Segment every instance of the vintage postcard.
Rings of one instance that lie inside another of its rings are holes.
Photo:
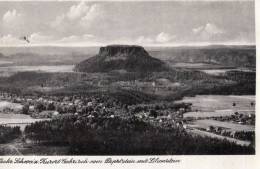
[[[257,117],[257,93],[257,57],[256,2],[252,0],[173,0],[171,1],[0,1],[0,168],[54,168],[59,167],[66,168],[80,166],[128,168],[145,167],[155,168],[164,166],[168,168],[253,169],[257,168]]]

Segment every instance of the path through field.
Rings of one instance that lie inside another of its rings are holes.
[[[23,155],[19,150],[19,145],[20,147],[22,143],[21,138],[18,138],[9,143],[4,144],[0,144],[0,147],[1,155],[13,155],[17,156],[19,155]]]
[[[228,137],[219,135],[212,133],[204,131],[203,131],[196,129],[187,129],[188,132],[193,134],[202,136],[203,137],[209,137],[216,138],[224,140],[225,138],[228,141],[233,142],[239,145],[245,146],[249,146],[250,145],[250,141],[244,141],[233,138]]]

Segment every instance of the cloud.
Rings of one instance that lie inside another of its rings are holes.
[[[207,40],[217,38],[221,35],[225,33],[226,32],[214,24],[210,23],[206,23],[208,24],[199,27],[193,28],[192,31],[194,34],[195,35],[199,38],[201,38],[201,40]]]
[[[135,43],[140,44],[149,44],[154,43],[154,39],[147,37],[141,36],[137,38],[135,42]]]
[[[18,38],[10,34],[6,35],[5,35],[1,37],[0,38],[0,45],[15,45],[26,44],[26,42],[22,40],[21,40]]]
[[[67,17],[71,20],[77,19],[83,17],[88,14],[88,13],[90,10],[91,6],[87,6],[84,1],[80,2],[79,4],[71,6],[70,9],[67,14]]]
[[[68,11],[56,17],[56,18],[51,24],[52,28],[53,28],[61,32],[70,33],[72,33],[76,31],[86,31],[86,27],[87,28],[97,19],[102,15],[103,10],[100,4],[92,4],[88,5],[85,1],[82,1],[77,4],[70,7]]]
[[[5,12],[2,17],[2,22],[1,33],[4,34],[8,34],[17,35],[17,36],[23,32],[24,32],[24,22],[23,18],[24,18],[22,14],[17,11],[16,9],[12,9]]]
[[[9,10],[3,15],[2,20],[4,24],[13,24],[18,21],[20,20],[18,19],[20,19],[22,15],[19,13],[14,9],[13,10]]]
[[[100,46],[104,44],[100,43],[96,37],[90,34],[78,35],[73,35],[60,38],[56,36],[46,35],[42,33],[34,33],[28,36],[30,43],[28,43],[20,38],[10,34],[0,37],[0,46],[37,46],[42,45],[67,46],[65,45],[74,46],[91,46],[96,45]]]
[[[162,32],[158,34],[156,38],[156,42],[161,43],[165,43],[170,41],[174,39],[176,37],[167,33]]]
[[[147,36],[141,35],[137,37],[121,37],[117,39],[113,39],[106,41],[105,40],[105,44],[122,44],[137,45],[154,46],[171,44],[173,41],[171,40],[175,39],[175,36],[172,35],[164,32],[161,32],[161,33],[154,35]]]
[[[85,24],[86,23],[93,21],[97,18],[101,16],[103,16],[103,10],[101,6],[102,5],[95,4],[90,7],[89,8],[89,9],[81,19],[81,23]]]
[[[59,43],[82,43],[87,42],[94,41],[96,40],[94,36],[89,34],[85,34],[81,36],[72,35],[67,37],[65,37],[57,41]]]
[[[208,33],[211,34],[215,34],[213,35],[218,34],[222,34],[225,32],[219,28],[215,25],[213,24],[207,23],[204,30]]]
[[[198,34],[204,30],[204,26],[199,26],[201,27],[193,28],[192,30],[194,34]]]
[[[134,43],[141,44],[162,44],[172,42],[173,38],[174,40],[176,36],[170,34],[168,33],[162,32],[160,33],[155,36],[146,37],[144,36],[139,36],[134,42]]]
[[[34,33],[29,36],[29,39],[31,43],[45,43],[50,42],[54,40],[54,37],[49,35],[45,35],[41,33],[37,32],[39,33]]]
[[[86,20],[86,21],[94,19],[99,15],[100,11],[100,5],[95,4],[91,5],[88,5],[83,1],[79,3],[79,4],[71,6],[69,11],[68,11],[66,15],[69,18],[67,19],[73,20],[80,19],[82,21]]]
[[[48,35],[40,33],[34,33],[29,36],[29,40],[30,40],[32,45],[44,45],[48,44],[57,45],[63,45],[76,44],[80,45],[87,44],[92,44],[90,43],[96,44],[97,42],[97,40],[95,36],[90,34],[78,35],[72,35],[64,37],[60,37]]]

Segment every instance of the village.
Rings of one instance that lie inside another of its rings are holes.
[[[82,116],[89,118],[96,118],[100,117],[105,118],[116,118],[126,119],[135,118],[154,126],[166,129],[169,128],[176,128],[185,132],[185,130],[194,130],[192,129],[203,131],[217,135],[244,140],[254,141],[254,130],[245,130],[247,131],[239,130],[231,130],[230,128],[215,124],[198,126],[192,124],[199,120],[213,120],[219,122],[230,122],[239,125],[254,125],[255,121],[255,114],[244,114],[236,112],[232,116],[209,117],[200,118],[190,117],[183,117],[184,114],[191,111],[192,103],[168,103],[146,104],[128,105],[122,104],[118,101],[107,97],[97,97],[91,96],[91,97],[75,95],[73,96],[19,96],[15,94],[11,94],[6,92],[1,92],[0,99],[17,105],[12,107],[10,106],[0,110],[4,113],[19,113],[29,115],[33,118],[38,119],[57,119],[63,116],[69,115]]]
[[[2,92],[0,95],[0,99],[20,106],[10,106],[5,108],[0,112],[9,112],[25,114],[29,115],[34,118],[53,118],[58,117],[64,114],[84,115],[88,115],[88,117],[96,117],[98,116],[114,118],[116,116],[127,119],[131,116],[133,116],[143,121],[151,123],[165,124],[169,125],[169,118],[172,123],[170,124],[175,124],[178,126],[183,123],[183,114],[188,111],[190,111],[190,104],[174,104],[168,105],[164,104],[163,106],[157,105],[149,105],[145,106],[141,105],[126,105],[119,102],[113,99],[105,97],[102,98],[90,96],[92,97],[76,96],[40,96],[42,97],[34,96],[19,96],[15,94],[10,94],[6,92]]]

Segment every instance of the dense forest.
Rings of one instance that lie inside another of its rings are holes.
[[[96,96],[98,97],[103,96],[110,97],[119,101],[123,104],[128,104],[130,105],[140,103],[154,102],[160,100],[172,101],[181,99],[185,96],[194,96],[199,94],[236,95],[255,95],[256,73],[254,72],[230,71],[221,76],[212,76],[202,72],[182,70],[177,69],[173,71],[150,73],[135,73],[131,72],[122,74],[117,72],[105,73],[88,73],[84,74],[64,73],[47,73],[25,72],[18,73],[10,77],[4,77],[0,78],[0,90],[21,95],[72,95]],[[121,82],[121,81],[133,83],[135,85],[136,81],[143,82],[153,82],[160,78],[166,79],[171,83],[177,82],[184,85],[168,92],[166,96],[157,95],[151,92],[147,92],[133,88],[127,89],[122,88],[121,85],[113,86],[113,82]],[[44,87],[53,88],[53,90],[47,91],[41,91]]]
[[[21,134],[20,127],[15,127],[1,126],[0,124],[0,144],[7,143],[20,136]]]
[[[146,123],[134,118],[127,119],[98,117],[94,118],[89,118],[82,116],[67,115],[61,118],[50,121],[41,122],[37,122],[26,127],[25,132],[28,138],[40,144],[49,145],[68,145],[70,150],[70,155],[83,155],[81,154],[90,155],[125,155],[166,154],[179,154],[177,155],[186,154],[250,154],[254,153],[254,147],[246,147],[237,145],[224,140],[220,140],[206,137],[192,136],[188,134],[180,128],[166,128],[154,127]]]

